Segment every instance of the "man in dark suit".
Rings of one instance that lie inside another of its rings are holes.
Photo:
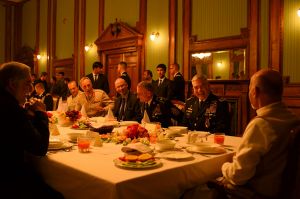
[[[157,73],[159,78],[154,83],[154,92],[157,96],[165,98],[169,100],[170,100],[174,97],[173,96],[174,91],[172,81],[165,77],[166,69],[166,65],[164,64],[160,64],[155,68],[157,69]]]
[[[34,87],[34,88],[36,92],[36,95],[33,97],[42,101],[41,102],[45,104],[46,108],[46,111],[53,111],[53,99],[50,93],[46,93],[44,86],[41,82],[39,83],[37,83]]]
[[[3,198],[38,199],[42,198],[49,199],[60,199],[64,197],[46,184],[30,164],[26,160],[29,154],[36,156],[45,156],[48,148],[49,140],[48,118],[45,112],[45,105],[37,100],[33,104],[23,107],[27,96],[33,89],[30,77],[30,67],[24,64],[17,62],[9,62],[0,66],[0,96],[1,112],[0,116],[1,136],[1,143],[0,148],[2,167],[0,182],[0,192]]]
[[[171,118],[178,120],[182,115],[181,111],[168,100],[165,98],[156,96],[154,93],[153,85],[150,83],[145,81],[141,81],[137,86],[137,95],[141,102],[141,111],[142,113],[146,112],[150,120],[150,122],[160,122],[162,127],[167,127],[171,125],[172,125],[171,120]]]
[[[176,92],[174,92],[173,99],[178,100],[184,102],[185,102],[185,82],[184,78],[180,72],[179,71],[179,65],[176,63],[169,65],[169,71],[171,76],[173,76],[173,87]]]
[[[115,82],[115,87],[116,91],[119,95],[118,96],[115,100],[115,105],[113,111],[115,117],[117,117],[118,121],[136,121],[140,122],[142,118],[142,115],[140,109],[140,103],[136,95],[132,93],[128,90],[128,86],[126,81],[122,78],[118,78]]]
[[[189,130],[208,131],[213,133],[218,132],[230,133],[230,123],[229,106],[227,102],[223,99],[221,99],[215,95],[211,93],[209,87],[209,83],[204,75],[196,75],[192,78],[192,82],[194,93],[194,95],[190,98],[186,100],[185,108],[185,112],[183,121],[183,125],[188,126]]]
[[[117,70],[121,78],[122,78],[126,81],[128,86],[128,90],[132,89],[131,88],[131,80],[127,72],[127,63],[123,61],[121,61],[118,65],[118,66]]]
[[[91,80],[93,88],[96,89],[100,89],[106,92],[106,94],[109,94],[110,90],[109,87],[109,83],[107,78],[106,75],[104,75],[102,71],[103,71],[103,64],[100,62],[94,62],[93,65],[93,72],[87,75],[87,77]]]

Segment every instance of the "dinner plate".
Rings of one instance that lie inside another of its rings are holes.
[[[192,154],[186,152],[180,151],[167,151],[165,152],[159,153],[157,156],[157,157],[171,159],[178,160],[191,158],[193,157]]]
[[[150,160],[142,162],[133,162],[123,161],[118,158],[113,160],[116,166],[121,168],[128,169],[149,169],[158,167],[162,165],[162,163],[158,160]]]
[[[134,124],[140,124],[136,121],[122,121],[121,123],[120,121],[120,126],[128,126]]]
[[[57,146],[53,145],[52,146],[50,145],[48,146],[48,150],[61,150],[71,148],[73,145],[69,143],[63,143],[63,144],[59,146],[60,145],[55,145]]]
[[[89,130],[89,127],[79,128],[81,127],[75,128],[71,127],[72,130]]]
[[[226,153],[226,149],[222,148],[223,147],[216,146],[213,144],[210,146],[193,146],[187,147],[187,149],[186,150],[191,153],[195,153],[212,154],[219,154]]]

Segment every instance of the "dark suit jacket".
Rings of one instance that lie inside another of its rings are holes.
[[[61,79],[59,80],[53,85],[52,90],[52,96],[56,96],[61,97],[64,99],[62,100],[66,100],[69,93],[68,87],[67,85],[64,81],[64,79]]]
[[[141,112],[140,109],[140,104],[139,100],[136,95],[130,92],[129,92],[126,104],[123,121],[136,121],[140,122],[142,118]],[[120,109],[122,101],[122,98],[120,94],[115,100],[115,103],[113,111],[115,117],[119,118]]]
[[[91,73],[86,76],[91,80],[91,81],[94,89],[100,89],[104,91],[105,91],[108,95],[110,91],[109,87],[109,83],[107,78],[104,74],[100,74],[99,73],[98,78],[95,82],[94,79],[93,73]]]
[[[53,109],[53,99],[51,95],[51,94],[44,92],[41,96],[35,95],[34,97],[42,100],[42,101],[46,106],[46,111],[52,111]]]
[[[132,89],[131,88],[131,80],[127,72],[123,72],[120,77],[122,78],[127,82],[128,86],[128,90]]]
[[[173,81],[173,87],[175,92],[174,93],[173,99],[179,100],[183,102],[185,102],[185,82],[183,77],[181,73],[177,73],[174,78]]]
[[[199,104],[199,98],[194,96],[186,100],[185,111],[183,122],[183,125],[188,126],[189,130],[193,130],[215,132],[220,132],[229,133],[230,129],[230,121],[229,106],[227,102],[223,99],[221,99],[214,94],[210,93],[206,100],[202,103],[204,103],[200,109]]]
[[[30,198],[34,199],[41,198],[61,198],[54,196],[56,192],[46,185],[30,165],[25,160],[26,154],[32,154],[38,156],[44,156],[47,152],[49,140],[48,119],[46,113],[37,111],[34,117],[26,115],[26,110],[21,107],[12,95],[2,88],[0,88],[0,96],[1,112],[0,116],[1,136],[0,152],[2,169],[0,181],[1,184],[0,189],[1,194],[8,193],[5,195],[9,198]]]
[[[143,115],[145,110],[146,110],[149,118],[150,120],[150,122],[160,122],[162,127],[166,128],[167,127],[171,125],[172,125],[171,120],[171,118],[177,120],[182,117],[181,111],[176,107],[168,100],[166,98],[158,97],[155,94],[152,99],[151,103],[148,109],[146,109],[145,103],[141,103],[141,111]]]
[[[158,86],[159,80],[155,80],[154,85],[153,83],[154,89],[155,96],[156,95],[160,97],[167,98],[165,99],[171,100],[173,97],[174,93],[173,86],[173,82],[170,80],[166,78],[165,78],[163,82],[162,82],[160,86]]]

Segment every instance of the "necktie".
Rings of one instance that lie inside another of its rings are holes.
[[[162,82],[162,79],[159,79],[158,87],[159,86],[160,86]]]
[[[199,100],[199,110],[201,110],[203,108],[204,102],[203,100]]]
[[[94,76],[94,81],[97,81],[98,77],[98,75],[96,73]]]
[[[149,113],[149,104],[147,103],[145,103],[145,108],[144,106],[145,112],[146,110],[148,115]]]
[[[125,98],[122,98],[122,102],[121,103],[119,115],[118,120],[120,121],[124,119],[125,107]]]

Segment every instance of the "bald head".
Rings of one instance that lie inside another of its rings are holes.
[[[126,81],[122,78],[117,78],[115,82],[115,88],[117,92],[123,96],[125,96],[128,92],[128,85]]]
[[[257,87],[263,92],[271,97],[280,98],[280,100],[283,92],[283,82],[281,74],[277,71],[270,69],[263,69],[255,73],[251,79],[251,81],[253,80],[256,86]]]
[[[255,73],[251,78],[249,89],[249,98],[253,108],[257,109],[259,108],[275,102],[281,101],[283,90],[283,82],[281,74],[277,71],[270,69],[262,69]]]

